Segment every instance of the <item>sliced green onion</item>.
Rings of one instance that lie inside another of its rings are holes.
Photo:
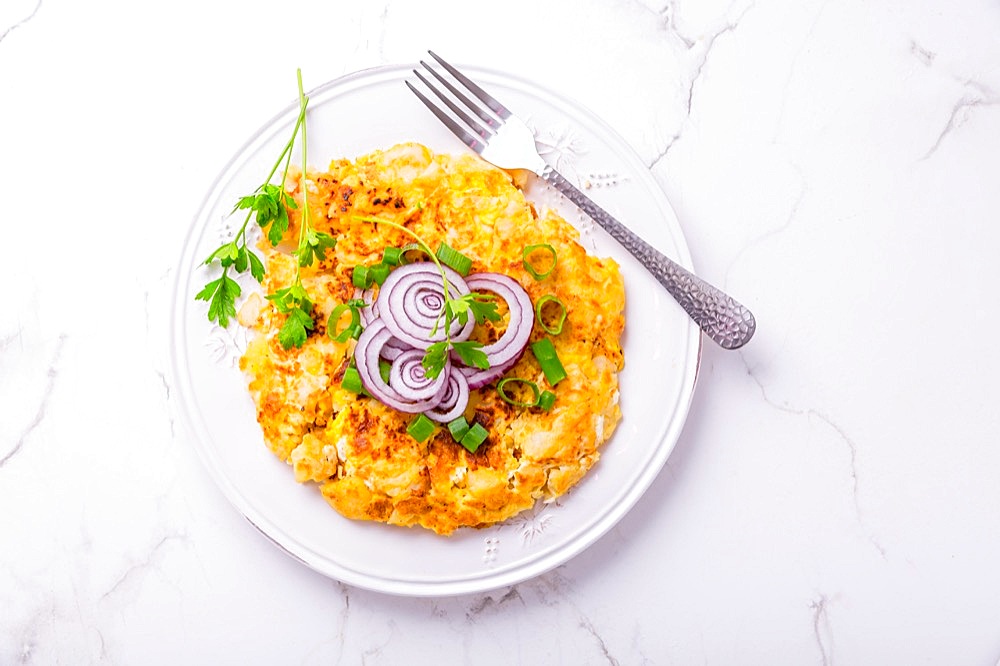
[[[410,253],[417,252],[425,256],[429,256],[428,254],[420,244],[415,242],[404,245],[400,249],[400,264],[406,264],[411,263],[416,259],[410,256]]]
[[[393,247],[388,247],[383,250],[382,263],[391,266],[400,266],[402,259],[403,251],[401,248]]]
[[[417,441],[422,442],[429,438],[433,433],[435,429],[435,424],[425,414],[419,414],[416,418],[412,420],[407,429],[407,433]]]
[[[360,289],[366,289],[370,287],[372,283],[369,268],[363,265],[358,265],[353,268],[352,273],[352,285]]]
[[[567,316],[567,311],[566,307],[559,298],[552,294],[546,294],[539,298],[535,306],[535,310],[536,320],[541,328],[550,334],[557,335],[561,333]],[[543,315],[544,306],[549,303],[554,303],[558,308],[558,312],[555,323],[551,326],[547,324]]]
[[[546,390],[541,392],[536,406],[544,411],[550,411],[554,404],[556,399],[556,393]]]
[[[470,258],[447,245],[443,241],[437,248],[436,255],[439,261],[443,264],[450,267],[463,276],[467,276],[471,269],[472,265],[472,261]]]
[[[355,337],[355,329],[357,329],[357,335],[360,336],[361,323],[360,314],[357,308],[349,303],[338,305],[334,308],[329,317],[327,323],[327,333],[330,338],[337,342],[344,343],[348,341],[351,337]],[[342,330],[338,330],[339,323],[344,313],[349,311],[351,314],[350,323]]]
[[[529,380],[513,377],[508,377],[501,380],[497,385],[497,391],[502,400],[517,407],[532,407],[537,405],[540,398],[540,391],[538,385]],[[507,394],[507,384],[519,385],[530,390],[532,397],[530,401],[518,400],[514,397]]]
[[[447,427],[456,442],[460,442],[470,430],[470,426],[464,416],[460,416],[449,423],[448,422]]]
[[[342,388],[353,393],[362,393],[364,390],[362,382],[358,370],[354,367],[348,367],[345,371],[341,384]]]
[[[478,448],[486,439],[488,435],[488,431],[479,423],[475,422],[470,428],[468,432],[464,435],[460,441],[461,445],[474,454]]]
[[[548,383],[553,386],[568,376],[557,354],[551,339],[547,338],[542,338],[531,345],[532,350],[539,363]]]
[[[391,266],[385,263],[381,263],[370,267],[369,270],[369,275],[374,283],[380,286],[384,283],[390,272]]]
[[[557,253],[553,246],[544,242],[543,244],[535,244],[526,246],[523,250],[522,255],[524,269],[536,280],[541,280],[549,276],[555,269],[557,262]],[[551,264],[544,270],[537,267],[533,264],[529,257],[537,251],[543,251],[551,256]]]

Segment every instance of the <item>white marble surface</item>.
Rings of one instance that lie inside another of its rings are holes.
[[[1000,5],[994,0],[840,0],[676,0],[476,3],[312,2],[4,0],[0,5],[0,159],[3,305],[0,314],[0,664],[302,663],[639,664],[997,664],[1000,652],[1000,345],[995,289],[1000,280]],[[636,148],[674,204],[699,272],[743,299],[758,314],[758,337],[738,354],[706,346],[699,384],[685,430],[665,469],[632,512],[596,545],[550,573],[508,589],[457,598],[406,599],[353,589],[315,574],[267,543],[224,499],[171,414],[162,336],[172,274],[187,226],[215,174],[252,131],[291,100],[288,77],[300,66],[313,85],[368,65],[416,61],[429,46],[452,59],[516,72],[577,98],[615,127]]]

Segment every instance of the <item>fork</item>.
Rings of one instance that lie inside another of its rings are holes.
[[[433,76],[433,82],[416,69],[412,72],[455,116],[450,115],[408,81],[404,82],[425,106],[467,146],[487,161],[502,169],[524,169],[532,172],[556,188],[600,225],[641,263],[674,298],[708,337],[725,349],[738,349],[750,340],[756,329],[755,318],[749,310],[727,294],[698,277],[651,246],[594,202],[544,160],[537,150],[532,132],[525,122],[467,77],[432,51],[427,52],[453,79],[460,87],[422,60],[419,64]]]

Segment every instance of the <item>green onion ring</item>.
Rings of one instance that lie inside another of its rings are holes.
[[[437,248],[436,255],[440,262],[456,271],[463,277],[468,276],[472,266],[472,259],[451,247],[442,241]]]
[[[360,314],[356,306],[349,303],[338,305],[334,308],[329,317],[327,323],[327,335],[336,342],[345,343],[352,337],[356,329],[360,329],[361,325]],[[350,323],[341,331],[337,332],[337,327],[342,316],[346,311],[350,311],[351,315]]]
[[[405,245],[400,248],[400,252],[399,259],[400,265],[410,264],[411,262],[406,255],[412,251],[417,251],[429,258],[430,254],[418,243],[414,242]]]
[[[418,442],[422,442],[429,438],[434,432],[436,428],[435,423],[422,413],[416,416],[410,423],[407,428],[407,433]]]
[[[552,294],[545,294],[536,301],[535,310],[536,320],[541,328],[550,334],[557,335],[561,333],[567,316],[567,308],[558,297]],[[542,312],[544,305],[551,302],[554,303],[559,307],[559,314],[558,319],[552,327],[548,326],[544,321]]]
[[[392,266],[400,266],[403,251],[401,248],[389,246],[385,248],[383,251],[382,263]]]
[[[372,286],[372,277],[370,274],[370,270],[367,266],[359,265],[352,268],[352,285],[360,289],[366,289]]]
[[[557,253],[553,246],[547,243],[535,244],[524,247],[522,254],[523,265],[525,269],[534,279],[539,281],[549,276],[555,269],[557,262]],[[552,258],[551,264],[546,271],[541,271],[534,266],[529,260],[529,256],[537,250],[543,250],[549,253]]]
[[[536,406],[542,410],[547,411],[551,410],[555,403],[556,399],[556,394],[548,390],[542,391]]]
[[[506,402],[517,407],[533,407],[537,405],[540,397],[540,391],[537,384],[529,380],[513,377],[509,377],[501,380],[497,385],[496,389],[501,398]],[[519,401],[512,398],[506,394],[504,386],[509,383],[517,383],[522,384],[531,389],[534,399],[530,402]]]

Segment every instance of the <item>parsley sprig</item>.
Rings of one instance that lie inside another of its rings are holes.
[[[285,349],[302,346],[308,334],[316,326],[311,314],[314,304],[302,284],[301,269],[325,258],[325,251],[336,246],[336,238],[314,229],[310,225],[306,183],[307,149],[306,111],[308,99],[303,90],[301,70],[297,70],[299,113],[290,139],[285,145],[264,182],[254,192],[239,199],[231,213],[247,209],[243,223],[233,239],[217,248],[204,262],[207,266],[217,261],[222,268],[221,277],[211,281],[196,295],[196,299],[209,302],[208,319],[225,328],[236,314],[235,301],[242,294],[239,284],[229,276],[230,269],[239,274],[249,270],[253,278],[261,283],[265,272],[264,263],[248,246],[247,228],[252,218],[263,231],[273,247],[279,244],[289,229],[289,209],[298,209],[298,204],[284,188],[296,139],[301,137],[302,173],[301,179],[302,211],[297,248],[293,254],[296,258],[296,271],[292,285],[267,296],[279,312],[288,316],[279,333],[279,341]],[[281,186],[269,182],[282,167]]]
[[[494,296],[472,292],[453,299],[449,292],[449,284],[441,262],[423,239],[412,230],[394,222],[375,217],[357,217],[359,221],[376,225],[383,224],[401,231],[412,237],[420,247],[433,261],[441,274],[444,300],[444,306],[437,318],[431,331],[432,336],[442,324],[445,335],[445,339],[430,345],[426,351],[422,361],[426,376],[432,379],[438,377],[445,367],[450,349],[454,351],[466,365],[473,366],[484,370],[489,368],[488,358],[482,350],[483,344],[476,341],[452,341],[450,334],[451,324],[456,320],[463,326],[467,324],[470,316],[474,317],[477,323],[481,324],[488,320],[493,321],[500,321]]]
[[[482,324],[487,320],[500,321],[494,296],[472,292],[455,299],[448,297],[447,282],[445,278],[445,303],[442,314],[436,320],[432,333],[436,331],[442,318],[446,339],[432,344],[426,351],[422,362],[427,376],[436,377],[442,372],[446,363],[449,350],[454,350],[466,365],[485,370],[489,368],[487,356],[482,350],[482,343],[475,341],[452,341],[450,337],[451,324],[455,319],[463,326],[468,322],[470,314],[475,318],[477,324]]]
[[[300,182],[302,202],[297,248],[294,253],[297,259],[295,274],[292,284],[267,296],[275,305],[279,312],[288,316],[279,331],[278,338],[283,348],[301,347],[305,342],[309,332],[315,328],[315,322],[312,315],[314,305],[302,283],[301,269],[324,259],[326,250],[334,248],[337,240],[328,234],[315,231],[310,224],[310,213],[308,205],[307,168],[307,129],[305,121],[305,112],[308,100],[303,91],[301,75],[299,70],[298,77],[298,84],[300,108],[302,172]]]

